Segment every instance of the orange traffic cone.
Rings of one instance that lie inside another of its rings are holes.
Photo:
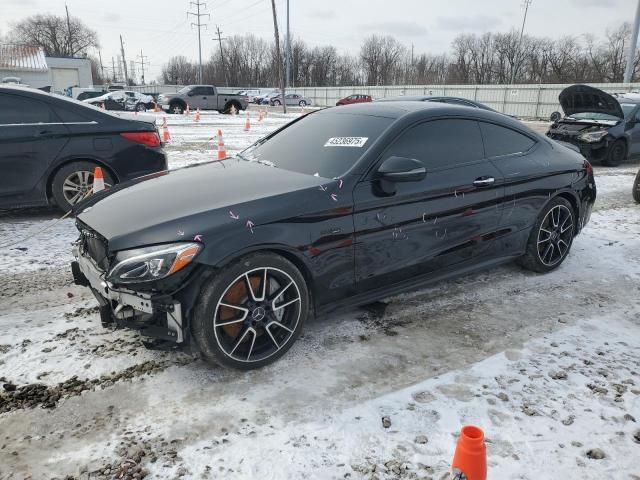
[[[195,121],[198,122],[200,121],[201,116],[199,108],[198,108],[195,115]]]
[[[184,113],[184,114],[188,116],[189,114],[190,116],[190,108],[189,104],[187,104],[186,109]]]
[[[106,109],[105,104],[105,102],[102,102],[101,105],[101,109],[105,110]]]
[[[161,110],[160,106],[156,103],[158,102],[154,102],[154,112],[160,112]]]
[[[452,463],[452,479],[464,478],[468,480],[486,480],[487,475],[486,452],[486,448],[483,431],[478,427],[470,425],[462,426],[459,440],[458,441]]]
[[[245,121],[244,131],[249,132],[251,128],[250,116],[249,112],[247,112],[246,123]]]
[[[169,130],[168,128],[167,117],[163,117],[163,122],[162,126],[163,134],[163,140],[165,143],[170,141],[171,137],[170,136]]]
[[[93,194],[97,193],[105,189],[104,178],[103,173],[101,167],[97,166],[94,170],[93,181]]]
[[[223,137],[221,128],[219,129],[217,133],[218,142],[217,149],[217,156],[218,160],[223,160],[227,156]]]
[[[237,114],[237,110],[235,106],[236,105],[232,105],[230,109],[230,113],[231,115],[235,115]]]

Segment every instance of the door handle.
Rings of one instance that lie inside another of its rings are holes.
[[[481,177],[477,179],[473,182],[474,187],[475,186],[480,186],[478,187],[487,186],[492,184],[496,181],[494,177]]]

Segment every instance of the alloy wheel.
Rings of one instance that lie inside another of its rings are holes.
[[[539,258],[542,263],[549,267],[556,265],[565,257],[571,245],[574,225],[573,216],[569,208],[563,205],[555,205],[545,216],[540,226],[537,241],[537,249]]]
[[[264,360],[280,351],[290,340],[295,331],[301,315],[301,295],[298,286],[289,274],[279,269],[271,267],[261,267],[246,272],[235,279],[226,289],[218,301],[214,315],[214,334],[219,347],[226,355],[234,360],[244,362],[256,362]]]
[[[67,176],[63,183],[63,196],[70,205],[74,205],[89,196],[93,190],[93,172],[82,170],[74,172]],[[105,189],[112,185],[105,183]]]

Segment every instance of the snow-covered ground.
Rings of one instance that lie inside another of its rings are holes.
[[[556,272],[539,276],[509,265],[385,300],[378,308],[358,309],[309,322],[304,335],[283,359],[262,370],[245,373],[220,369],[181,353],[146,351],[132,332],[103,330],[90,292],[72,285],[68,271],[69,243],[76,237],[73,220],[64,220],[45,230],[59,215],[48,210],[9,213],[0,218],[0,431],[0,478],[212,478],[282,479],[289,478],[443,478],[449,468],[458,431],[465,422],[480,425],[487,435],[489,479],[640,479],[640,214],[629,193],[638,164],[633,162],[617,169],[595,167],[599,198],[590,223],[574,243],[570,257]],[[205,113],[198,125],[191,118],[168,116],[172,139],[167,148],[171,168],[215,158],[215,135],[219,127],[232,154],[296,116],[272,113],[261,123],[253,113],[251,132],[243,132],[245,118]],[[21,402],[3,400],[1,384],[24,389]],[[29,241],[5,246],[27,235]]]

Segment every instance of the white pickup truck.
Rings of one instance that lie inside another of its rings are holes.
[[[222,113],[229,113],[234,106],[237,111],[248,109],[248,97],[244,95],[240,95],[229,93],[218,93],[216,87],[209,85],[190,85],[182,88],[176,93],[163,93],[158,96],[158,102],[163,110],[176,114],[182,114],[186,109],[188,105],[191,110],[199,109],[204,110],[216,110]]]

